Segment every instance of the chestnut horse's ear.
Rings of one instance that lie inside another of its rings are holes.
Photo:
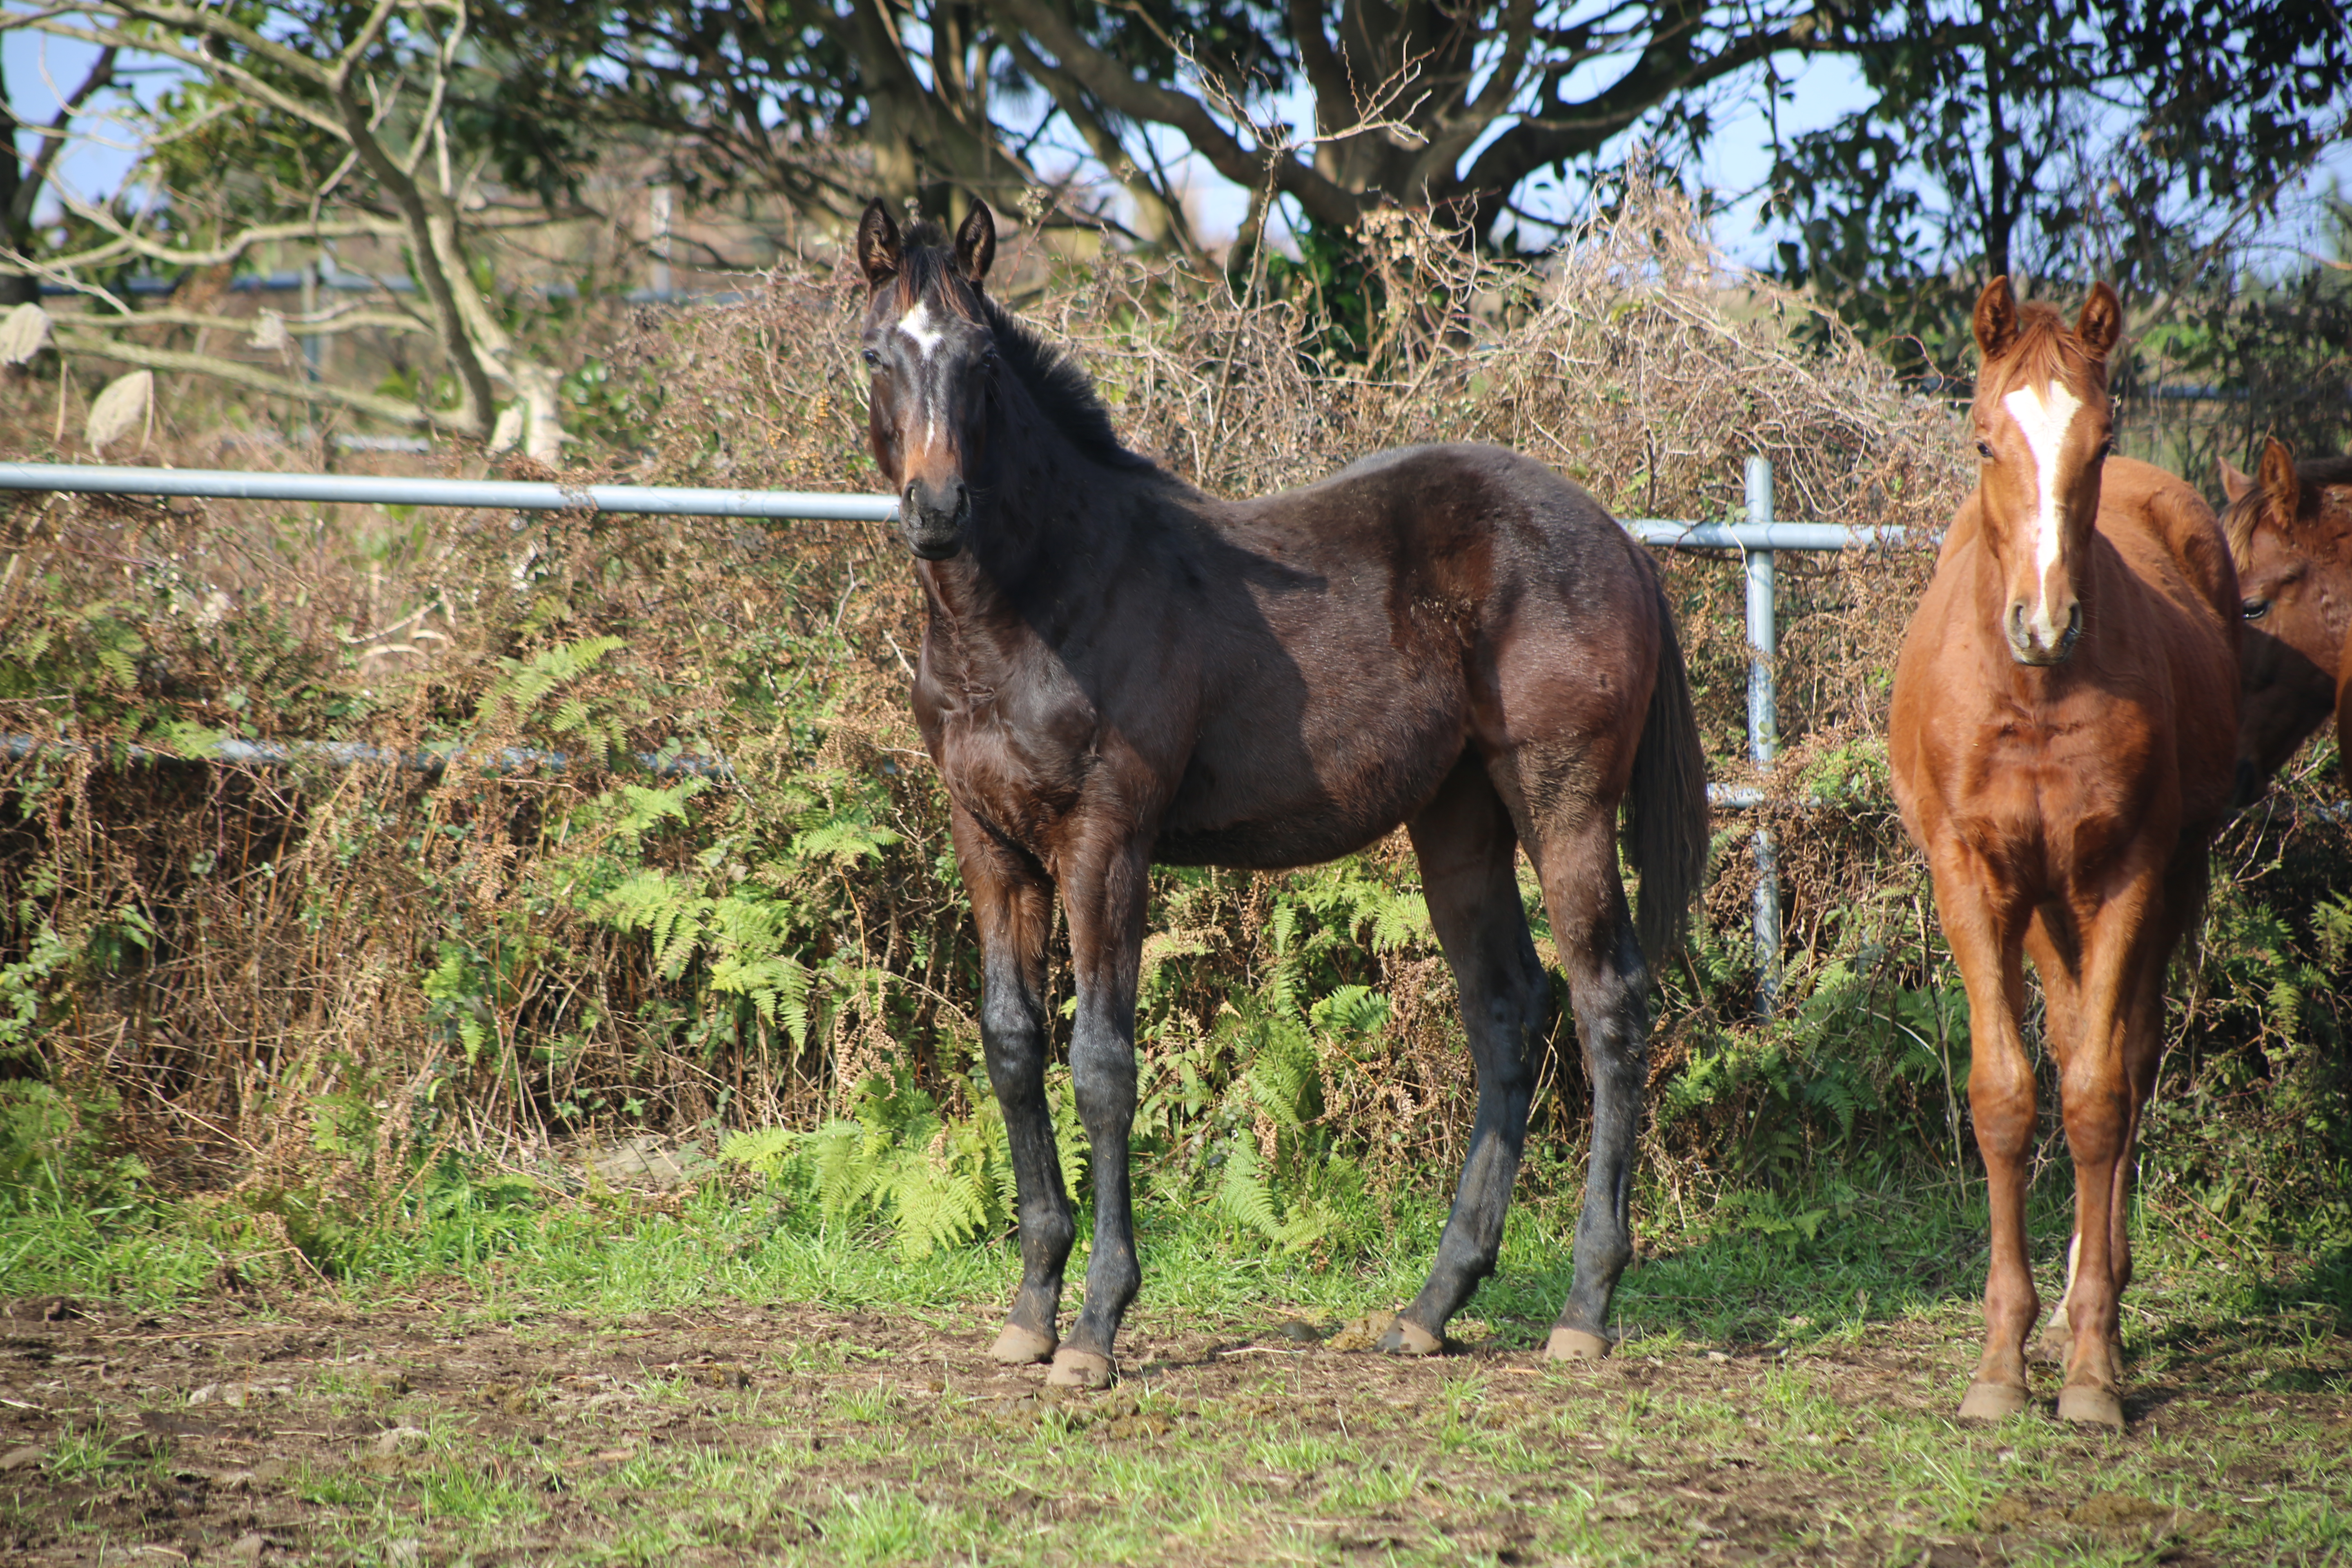
[[[2015,339],[2017,323],[2016,301],[2006,274],[1989,282],[1979,297],[1973,314],[1974,333],[1983,359],[1987,363],[2005,351]]]
[[[975,201],[955,235],[954,259],[959,271],[972,284],[977,285],[982,281],[992,261],[996,243],[995,229],[992,213],[984,202]]]
[[[2299,487],[2292,448],[2273,435],[2268,438],[2258,471],[2259,482],[2268,506],[2281,526],[2293,527],[2299,505]]]
[[[884,202],[877,197],[866,207],[858,225],[856,244],[857,258],[870,287],[877,287],[898,273],[901,258],[901,240],[899,232]]]
[[[2096,282],[2082,308],[2075,329],[2076,335],[2094,360],[2104,362],[2122,336],[2123,314],[2119,300],[2113,289],[2105,281]]]
[[[2239,469],[2225,458],[2219,459],[2219,474],[2227,501],[2233,504],[2242,500],[2254,487],[2253,478]]]

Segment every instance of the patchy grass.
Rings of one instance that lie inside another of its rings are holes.
[[[1432,1203],[1397,1214],[1387,1250],[1336,1268],[1244,1246],[1198,1211],[1148,1210],[1146,1288],[1125,1342],[1125,1381],[1106,1395],[1066,1395],[984,1358],[1015,1263],[1005,1245],[957,1249],[912,1265],[872,1235],[808,1228],[711,1190],[660,1208],[583,1205],[519,1216],[495,1258],[457,1272],[399,1269],[328,1289],[201,1296],[152,1279],[59,1310],[54,1297],[18,1302],[0,1378],[0,1556],[41,1564],[134,1551],[216,1556],[239,1542],[276,1562],[371,1563],[1640,1563],[1652,1561],[2074,1563],[2352,1562],[2352,1323],[2341,1253],[2271,1270],[2155,1226],[2127,1316],[2133,1427],[2122,1436],[2069,1431],[2042,1413],[1974,1430],[1948,1419],[1973,1359],[1982,1252],[1977,1217],[1948,1188],[1862,1199],[1811,1242],[1777,1235],[1658,1237],[1622,1292],[1622,1352],[1600,1367],[1549,1365],[1532,1352],[1566,1283],[1568,1215],[1534,1203],[1516,1215],[1506,1268],[1471,1306],[1452,1354],[1420,1363],[1335,1352],[1298,1335],[1409,1294],[1443,1212]],[[203,1249],[184,1237],[152,1250],[184,1281]]]

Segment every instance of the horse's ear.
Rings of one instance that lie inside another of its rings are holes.
[[[967,279],[976,286],[982,281],[992,261],[996,243],[995,227],[991,211],[984,202],[975,201],[955,235],[954,258],[957,268]]]
[[[2227,501],[2233,504],[2242,500],[2254,488],[2254,479],[2223,458],[2219,459],[2219,474]]]
[[[2075,334],[2094,360],[2104,362],[2122,336],[2123,315],[2119,299],[2110,286],[2103,280],[2095,284],[2080,312]]]
[[[901,258],[901,237],[883,200],[877,198],[870,202],[860,220],[856,234],[856,257],[870,286],[877,287],[898,273]]]
[[[2292,449],[2282,440],[2273,436],[2268,437],[2258,472],[2259,482],[2268,506],[2282,526],[2292,527],[2296,517],[2300,500],[2298,481]]]
[[[1983,360],[1989,363],[2005,351],[2015,339],[2017,324],[2017,304],[2007,276],[2002,274],[1987,284],[1976,302],[1973,316],[1973,330]]]

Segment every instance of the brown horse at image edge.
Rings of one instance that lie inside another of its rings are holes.
[[[2202,908],[2209,842],[2229,810],[2237,717],[2238,587],[2219,525],[2202,498],[2175,477],[2113,452],[2105,360],[2122,332],[2121,306],[2105,284],[2096,286],[2072,330],[2050,306],[2017,303],[2005,277],[1982,290],[1972,321],[1983,363],[1971,415],[1980,482],[1956,516],[1897,662],[1888,741],[1893,784],[1905,825],[1930,862],[1940,920],[1966,986],[1972,1025],[1970,1109],[1989,1187],[1991,1258],[1985,1297],[1986,1343],[1959,1415],[1995,1419],[2027,1408],[2025,1341],[2040,1310],[2026,1254],[2025,1198],[2036,1123],[2034,1076],[2025,1052],[2023,956],[2030,954],[2045,993],[2046,1039],[2059,1068],[2062,1118],[2075,1171],[2077,1249],[2058,1415],[2069,1420],[2121,1426],[2119,1300],[2132,1273],[2126,1222],[2134,1146],[2162,1042],[2164,982],[2170,955]]]
[[[2245,633],[2236,803],[2250,805],[2305,740],[2334,715],[2340,749],[2352,731],[2352,456],[2295,460],[2287,444],[2272,437],[2252,478],[2224,462],[2221,473],[2230,500],[2221,522],[2239,575]]]
[[[1569,1297],[1548,1347],[1554,1355],[1604,1354],[1610,1297],[1633,1252],[1628,1195],[1647,1068],[1647,964],[1672,939],[1706,867],[1704,764],[1675,631],[1649,557],[1587,494],[1529,459],[1488,447],[1428,447],[1385,452],[1305,489],[1244,502],[1207,497],[1119,444],[1087,377],[1006,314],[982,289],[996,246],[992,216],[976,204],[950,245],[928,224],[903,237],[881,202],[865,211],[856,247],[870,290],[863,340],[874,456],[894,488],[928,616],[912,705],[950,803],[950,831],[982,946],[982,1039],[1016,1177],[1022,1279],[992,1354],[1009,1364],[1051,1359],[1050,1382],[1099,1387],[1115,1376],[1115,1337],[1140,1281],[1129,1207],[1129,1140],[1136,1105],[1135,1005],[1152,862],[1276,869],[1337,858],[1407,826],[1435,931],[1458,984],[1479,1096],[1460,1187],[1425,1286],[1378,1341],[1391,1352],[1436,1352],[1446,1323],[1496,1265],[1550,1012],[1550,989],[1517,890],[1515,852],[1525,847],[1542,886],[1595,1100],[1591,1151]],[[1076,1226],[1046,1107],[1045,961],[1055,896],[1065,903],[1076,996],[1069,1063],[1091,1153],[1096,1225],[1082,1309],[1063,1342],[1057,1310]],[[1642,878],[1639,938],[1619,876],[1619,803],[1628,859]]]

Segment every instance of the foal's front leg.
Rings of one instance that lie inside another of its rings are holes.
[[[1076,1235],[1070,1200],[1064,1187],[1044,1085],[1047,1037],[1043,989],[1053,889],[1037,867],[995,839],[960,806],[951,811],[951,832],[981,937],[983,965],[982,1034],[990,1079],[1004,1117],[1016,1187],[1024,1277],[1006,1323],[991,1353],[1006,1365],[1042,1362],[1056,1350],[1056,1320],[1066,1263]]]
[[[1055,1354],[1047,1382],[1063,1386],[1105,1388],[1116,1376],[1115,1342],[1124,1314],[1139,1288],[1140,1269],[1135,1248],[1130,1205],[1129,1144],[1138,1086],[1133,1041],[1136,995],[1148,897],[1148,838],[1140,837],[1087,855],[1061,877],[1070,933],[1076,1009],[1070,1050],[1076,1106],[1090,1142],[1095,1226],[1083,1307],[1069,1339]]]
[[[1969,1088],[1976,1137],[1987,1174],[1990,1257],[1984,1302],[1986,1337],[1978,1369],[1958,1413],[1965,1419],[1996,1419],[2024,1411],[2029,1402],[2023,1344],[2040,1309],[2028,1265],[2025,1213],[2027,1179],[2035,1121],[2035,1084],[2019,1026],[2024,996],[2022,943],[2028,911],[1974,852],[1953,837],[1933,845],[1930,857],[1941,923],[1966,987],[1974,1044]]]

